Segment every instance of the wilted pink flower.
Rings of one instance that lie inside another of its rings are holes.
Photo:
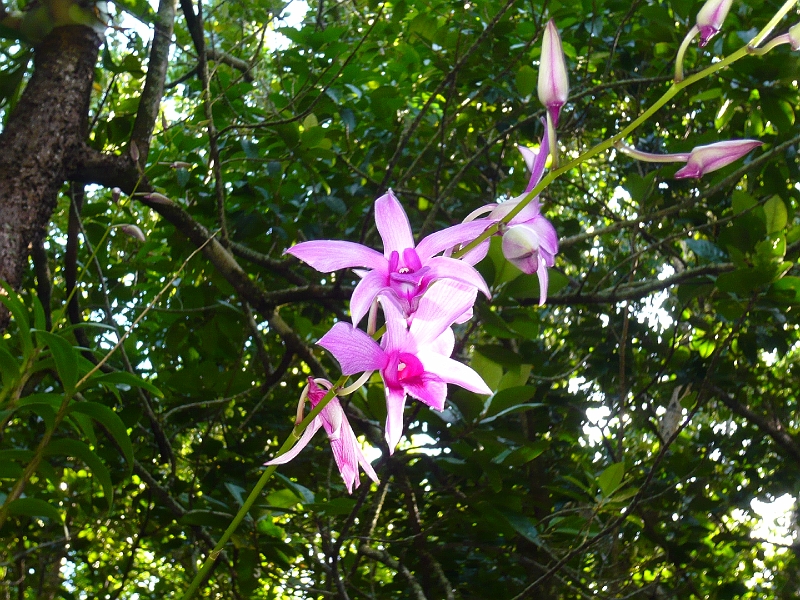
[[[390,294],[408,317],[416,310],[420,298],[434,280],[445,279],[458,281],[481,291],[488,297],[490,293],[482,277],[471,265],[461,260],[435,255],[473,239],[482,233],[487,225],[473,222],[457,225],[437,232],[425,238],[416,247],[407,215],[391,190],[375,202],[375,221],[384,244],[384,254],[360,244],[345,241],[327,240],[311,241],[298,244],[285,251],[323,273],[346,268],[369,269],[359,273],[362,277],[352,295],[350,308],[353,324],[358,323],[378,296]]]
[[[567,101],[569,89],[568,77],[565,58],[560,37],[552,18],[544,29],[542,40],[542,47],[537,91],[539,99],[547,109],[555,127],[557,124],[561,108]]]
[[[335,461],[347,488],[349,493],[360,485],[359,464],[373,481],[378,482],[378,478],[374,470],[362,451],[337,397],[334,397],[309,424],[296,444],[290,451],[264,464],[278,465],[287,463],[297,456],[302,449],[308,444],[313,436],[320,427],[324,428],[328,436]],[[324,397],[326,392],[321,389],[313,378],[309,377],[308,382],[307,394],[312,406],[316,406]]]
[[[402,436],[404,403],[407,394],[438,410],[444,410],[448,382],[480,394],[490,394],[491,390],[474,370],[450,358],[454,347],[454,338],[450,325],[474,303],[476,292],[474,287],[451,281],[440,281],[431,287],[421,299],[409,328],[405,317],[391,301],[382,303],[387,327],[380,346],[367,334],[347,323],[339,322],[317,343],[332,353],[340,364],[342,373],[346,375],[378,370],[383,378],[387,405],[386,438],[391,453]]]
[[[704,47],[713,36],[719,32],[732,4],[732,0],[707,0],[704,5],[698,13],[696,20],[696,26],[700,33],[700,37],[699,46]]]

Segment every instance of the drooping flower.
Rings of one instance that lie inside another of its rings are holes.
[[[690,153],[656,154],[641,151],[626,145],[619,144],[617,148],[623,152],[639,160],[650,162],[686,162],[685,166],[678,170],[675,174],[675,179],[692,178],[699,178],[706,174],[722,168],[744,156],[754,149],[764,144],[760,141],[748,139],[730,140],[695,147]]]
[[[538,195],[507,223],[501,224],[498,233],[502,238],[502,250],[505,258],[526,274],[536,273],[539,279],[540,295],[539,305],[543,305],[546,299],[549,282],[547,268],[553,267],[558,249],[558,237],[555,228],[541,213]],[[518,147],[524,158],[531,174],[528,184],[523,194],[505,202],[488,205],[472,213],[467,219],[489,212],[487,216],[482,220],[490,224],[499,222],[507,216],[542,179],[548,154],[549,129],[545,128],[545,134],[538,152],[522,147]],[[480,250],[464,257],[465,261],[483,257],[488,249],[488,241]]]
[[[567,100],[569,89],[568,77],[565,58],[561,41],[558,31],[552,18],[547,24],[543,33],[540,66],[537,89],[539,99],[546,108],[554,126],[557,126],[560,110]]]
[[[386,438],[392,453],[402,434],[404,405],[407,394],[437,410],[443,410],[447,393],[447,382],[480,394],[490,394],[491,390],[475,371],[450,357],[454,348],[454,336],[449,326],[473,304],[477,293],[474,287],[444,279],[432,286],[422,297],[408,327],[405,317],[392,302],[382,302],[386,323],[386,331],[379,345],[367,334],[347,323],[339,322],[317,343],[331,352],[340,364],[342,373],[348,375],[369,371],[380,371],[384,384],[387,406]]]
[[[481,276],[468,262],[437,255],[445,250],[470,241],[482,233],[486,225],[479,223],[464,223],[433,233],[415,245],[409,221],[402,207],[391,190],[375,202],[376,225],[384,244],[384,254],[360,244],[345,241],[323,240],[300,243],[288,249],[286,253],[294,255],[322,273],[348,268],[367,269],[354,291],[350,307],[353,324],[358,323],[378,296],[390,294],[406,315],[410,316],[417,308],[420,298],[434,280],[445,279],[458,281],[479,290],[489,297],[489,289]]]
[[[732,4],[732,0],[707,0],[699,12],[696,19],[696,26],[700,34],[699,46],[704,47],[713,36],[719,32]]]
[[[504,255],[509,261],[526,274],[537,274],[539,281],[540,292],[539,303],[541,307],[546,301],[549,282],[548,268],[553,267],[555,263],[555,255],[558,251],[558,238],[556,230],[550,222],[540,214],[524,223],[509,227],[504,233],[502,239],[502,250]]]
[[[320,427],[324,428],[329,440],[336,464],[344,481],[349,493],[360,485],[359,464],[374,483],[379,481],[377,475],[362,451],[337,397],[334,397],[309,424],[298,441],[290,451],[264,464],[278,465],[287,463],[297,456],[310,441]],[[307,394],[312,406],[316,406],[324,397],[326,393],[318,386],[317,381],[331,388],[330,382],[309,377],[308,381]]]

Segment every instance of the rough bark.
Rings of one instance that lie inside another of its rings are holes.
[[[36,49],[32,76],[0,137],[0,279],[16,288],[20,285],[27,266],[29,250],[47,226],[56,203],[58,192],[65,180],[73,158],[82,147],[87,133],[87,117],[96,61],[101,40],[97,33],[83,25],[56,28]],[[7,324],[8,316],[4,311],[0,313],[0,332]]]

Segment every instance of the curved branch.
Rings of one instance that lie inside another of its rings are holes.
[[[160,0],[154,27],[155,31],[150,54],[146,78],[131,136],[131,144],[135,144],[139,154],[138,162],[141,167],[145,166],[152,136],[155,126],[164,92],[176,11],[174,0]]]

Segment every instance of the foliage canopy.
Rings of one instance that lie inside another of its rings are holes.
[[[562,163],[612,136],[655,102],[671,86],[675,53],[702,4],[683,0],[555,0],[541,4],[518,0],[353,2],[279,2],[181,1],[182,12],[136,0],[110,4],[113,23],[95,69],[88,133],[89,147],[141,164],[140,178],[112,185],[114,173],[77,176],[60,191],[50,224],[17,293],[9,287],[1,298],[13,316],[0,345],[0,463],[4,589],[19,598],[179,598],[292,427],[298,395],[308,375],[338,377],[337,362],[314,343],[338,320],[347,320],[347,301],[358,278],[350,270],[322,276],[282,252],[297,241],[344,238],[380,248],[372,202],[391,186],[420,236],[461,221],[473,209],[523,191],[529,174],[514,144],[536,146],[543,135],[536,85],[541,33],[548,19],[556,20],[564,45],[572,91],[558,126]],[[457,329],[457,354],[481,374],[496,394],[489,399],[452,387],[442,414],[414,402],[406,411],[406,439],[390,458],[379,426],[387,414],[378,378],[348,398],[346,410],[382,481],[347,494],[322,436],[270,480],[200,589],[208,598],[795,598],[800,592],[796,548],[753,538],[753,502],[797,494],[800,472],[798,339],[800,290],[798,56],[782,45],[763,56],[748,56],[680,91],[626,141],[650,152],[681,152],[722,139],[757,138],[763,149],[698,181],[671,179],[678,166],[640,163],[612,149],[594,156],[557,179],[542,193],[543,211],[559,232],[561,246],[545,307],[538,307],[538,280],[506,263],[496,242],[478,268],[493,290],[492,302],[480,298],[473,321]],[[735,2],[721,32],[705,48],[689,47],[688,75],[743,47],[781,5],[748,0]],[[8,123],[34,68],[32,46],[11,37],[0,41],[0,113]],[[152,139],[136,130],[149,98],[142,91],[160,60],[167,71]],[[146,32],[174,21],[174,44],[161,56]],[[303,18],[296,28],[284,25],[286,11]],[[101,370],[94,367],[122,339]]]

